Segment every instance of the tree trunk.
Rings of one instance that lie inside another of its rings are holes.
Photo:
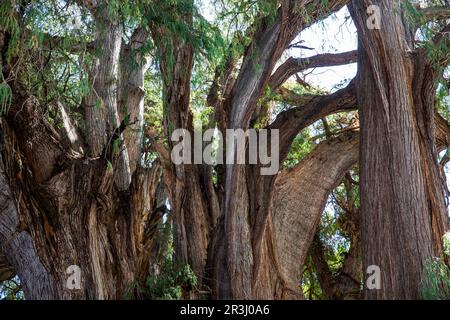
[[[174,236],[174,259],[176,265],[189,265],[197,276],[199,290],[187,292],[183,292],[184,298],[197,298],[201,297],[206,288],[205,268],[207,259],[207,250],[210,232],[214,223],[213,218],[213,211],[218,206],[215,192],[212,186],[211,167],[202,167],[202,165],[191,163],[176,164],[167,158],[164,164],[164,181],[171,208],[171,220],[173,224]],[[169,150],[173,149],[174,143],[171,139],[173,132],[177,129],[183,129],[193,137],[194,133],[193,117],[190,107],[190,93],[191,77],[194,60],[194,50],[191,43],[179,35],[175,34],[164,26],[151,25],[152,35],[158,49],[163,88],[163,125],[164,133],[168,140]],[[187,10],[177,23],[185,23],[192,28],[192,11]],[[160,4],[164,10],[172,10],[162,1]],[[193,1],[186,1],[186,7],[193,6]],[[194,154],[192,146],[191,154]]]
[[[139,169],[135,175],[129,194],[119,193],[113,184],[113,170],[109,169],[104,159],[89,162],[82,159],[72,159],[70,164],[65,163],[58,173],[46,181],[38,182],[30,164],[31,159],[20,156],[26,147],[21,141],[27,141],[22,135],[18,139],[15,133],[4,125],[2,129],[4,136],[5,172],[12,190],[13,197],[17,207],[18,216],[13,205],[9,204],[11,215],[4,219],[9,223],[2,231],[4,250],[15,270],[23,282],[26,298],[77,299],[108,299],[121,298],[129,285],[136,281],[144,284],[150,260],[150,252],[156,234],[149,234],[144,226],[153,225],[162,217],[155,209],[159,206],[155,194],[161,172],[157,164],[151,169]],[[73,264],[81,269],[81,281],[79,290],[72,290],[66,286],[69,276],[67,269]],[[10,212],[3,211],[4,216]]]
[[[19,276],[25,296],[30,299],[50,299],[55,297],[54,281],[52,277],[43,266],[35,250],[30,234],[19,229],[19,218],[14,203],[13,197],[9,188],[7,179],[5,175],[2,157],[0,155],[0,207],[2,210],[0,212],[0,252],[4,252],[3,261],[8,264],[9,276],[10,277],[16,274]]]
[[[129,126],[124,120],[127,113],[137,118],[135,129],[142,132],[143,96],[143,75],[147,65],[142,57],[138,69],[120,71],[119,65],[123,31],[120,22],[113,20],[103,2],[98,8],[90,8],[96,23],[96,44],[102,53],[93,60],[90,77],[93,88],[83,103],[86,126],[85,139],[74,142],[68,131],[74,130],[69,118],[63,117],[65,130],[59,132],[47,121],[43,106],[23,87],[19,80],[11,84],[13,95],[11,109],[1,120],[1,190],[0,207],[3,208],[0,229],[1,250],[22,281],[26,299],[113,299],[122,298],[128,288],[136,284],[143,285],[148,274],[152,249],[157,235],[155,226],[162,217],[163,200],[156,195],[162,171],[159,162],[155,161],[150,168],[143,168],[140,163],[140,136],[123,140],[123,131]],[[119,84],[125,84],[129,90],[126,96],[121,95],[122,119],[119,110],[118,96]],[[81,271],[79,284],[70,282],[74,272]],[[3,72],[6,79],[10,72],[18,72],[5,63]],[[7,41],[0,42],[2,53],[7,51],[9,37],[4,37]],[[127,148],[127,141],[132,151],[131,171]],[[140,34],[132,36],[131,47],[135,38],[141,41]],[[119,80],[121,74],[128,78]]]
[[[258,299],[302,299],[302,294],[299,286],[303,267],[309,247],[316,231],[329,194],[340,182],[346,171],[357,162],[358,154],[358,135],[352,132],[348,134],[330,141],[325,141],[313,150],[311,154],[292,169],[280,173],[276,178],[274,189],[273,202],[269,200],[269,206],[270,210],[269,219],[264,226],[263,240],[261,244],[261,261],[256,269],[257,273],[250,274],[253,288],[250,297]],[[222,279],[227,275],[219,272],[226,264],[226,260],[217,259],[222,255],[217,251],[224,250],[223,234],[224,222],[223,217],[216,227],[210,248],[210,257],[214,257],[208,266],[211,273],[213,296],[220,299],[227,298],[222,294],[227,291],[222,287],[228,283]]]
[[[199,298],[208,289],[214,299],[302,299],[300,284],[301,272],[328,196],[358,157],[358,133],[352,131],[324,142],[295,167],[272,176],[260,175],[261,164],[217,166],[217,182],[213,181],[213,167],[205,164],[173,164],[169,155],[174,145],[170,138],[175,129],[184,129],[193,136],[194,130],[190,91],[196,46],[202,41],[195,41],[194,1],[186,0],[180,6],[158,0],[149,25],[135,30],[126,45],[122,17],[117,7],[107,7],[106,1],[83,1],[95,22],[94,42],[100,53],[95,55],[88,71],[92,89],[82,102],[85,129],[84,134],[77,134],[63,105],[58,105],[65,130],[57,130],[48,120],[43,107],[21,84],[19,71],[14,68],[19,57],[5,58],[11,36],[0,30],[0,57],[4,79],[18,79],[7,83],[13,90],[12,109],[1,119],[0,210],[0,278],[16,273],[22,278],[26,298],[81,299],[91,298],[106,299],[122,298],[130,284],[142,285],[148,274],[156,237],[155,226],[161,220],[163,201],[157,194],[157,188],[163,184],[171,206],[176,264],[189,264],[199,279],[201,292],[184,292],[184,298]],[[362,186],[365,265],[377,264],[382,267],[383,283],[391,288],[377,292],[374,297],[416,297],[424,260],[441,251],[440,241],[445,228],[441,177],[437,167],[433,116],[435,74],[423,51],[410,54],[405,46],[403,22],[394,15],[400,2],[376,1],[383,6],[384,30],[368,32],[365,28],[367,0],[355,1],[353,15],[361,35],[360,76],[345,88],[328,95],[300,96],[280,90],[280,97],[294,100],[295,107],[282,111],[266,129],[280,130],[280,165],[284,161],[295,138],[301,130],[327,115],[356,109],[355,85],[357,85],[362,127]],[[240,61],[232,51],[223,71],[218,69],[207,103],[215,108],[215,118],[208,126],[221,129],[247,129],[253,126],[252,120],[264,118],[266,110],[258,104],[266,89],[277,90],[287,78],[307,67],[338,65],[355,60],[355,52],[332,55],[318,55],[309,59],[291,59],[274,70],[282,54],[301,30],[347,4],[349,0],[311,1],[281,0],[273,17],[264,11],[250,28],[251,42]],[[149,63],[142,49],[151,34],[156,48],[162,81],[164,142],[158,141],[148,127],[145,133],[160,157],[149,169],[141,166],[144,101],[144,75]],[[66,284],[74,264],[82,270],[80,288],[73,290]],[[344,268],[352,275],[360,266],[352,252]],[[169,24],[165,15],[158,16],[158,10],[174,13]],[[448,130],[447,123],[438,122],[437,128]],[[448,144],[450,139],[441,137],[438,142]],[[413,273],[403,275],[412,265]],[[358,240],[352,250],[359,251]]]
[[[273,264],[275,252],[272,243],[272,225],[270,214],[274,192],[275,176],[260,176],[260,165],[249,166],[249,165],[234,164],[225,166],[223,185],[224,189],[222,209],[222,218],[213,235],[209,269],[212,274],[221,277],[214,284],[213,295],[218,298],[247,299],[258,297],[267,299],[279,297],[281,291],[275,292],[272,284],[266,277],[274,269]],[[226,124],[228,128],[248,130],[253,115],[258,114],[258,100],[269,81],[275,65],[283,52],[295,37],[301,28],[306,26],[323,14],[321,6],[317,3],[311,4],[311,19],[306,22],[298,12],[300,4],[294,1],[282,1],[276,15],[265,17],[260,20],[252,42],[248,47],[237,78],[230,93],[226,98],[223,107],[227,115]],[[306,115],[299,120],[283,143],[285,143],[280,159],[282,161],[294,137],[308,120]],[[329,13],[342,7],[347,1],[331,1],[327,7]]]
[[[349,133],[322,143],[304,160],[291,170],[282,174],[277,179],[273,211],[273,220],[277,258],[278,264],[286,281],[287,288],[294,289],[298,287],[309,247],[317,230],[328,197],[332,190],[340,184],[344,175],[358,160],[358,134],[349,131]],[[324,172],[323,168],[328,168]]]
[[[364,269],[373,264],[381,268],[381,290],[366,290],[365,295],[367,299],[416,299],[420,297],[419,289],[423,274],[424,262],[442,253],[442,237],[448,226],[447,212],[445,207],[443,181],[438,168],[435,142],[434,101],[437,75],[423,50],[410,51],[414,46],[408,34],[407,26],[402,19],[400,1],[385,0],[367,1],[353,1],[351,12],[360,38],[357,91],[361,128],[361,168],[360,173],[361,187],[362,235],[364,262]],[[368,29],[366,22],[368,18],[367,9],[372,3],[380,7],[381,29]]]

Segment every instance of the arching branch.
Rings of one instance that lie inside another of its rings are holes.
[[[329,1],[326,7],[314,1],[305,1],[308,3],[299,3],[296,1],[283,0],[273,23],[273,17],[266,17],[261,20],[258,28],[254,35],[252,43],[249,46],[244,57],[241,69],[232,91],[230,105],[230,126],[234,128],[247,126],[256,107],[256,103],[269,79],[276,63],[286,48],[293,40],[301,30],[330,14],[340,9],[350,1],[343,0],[335,0]],[[307,22],[304,18],[304,10],[308,5],[308,17]]]
[[[450,17],[450,6],[437,6],[435,7],[431,7],[419,9],[419,13],[420,13],[426,18],[429,20],[433,19],[440,20],[445,19],[449,19]]]
[[[344,175],[358,160],[358,152],[359,136],[357,132],[350,131],[345,134],[336,138],[322,142],[303,160],[293,168],[280,173],[276,181],[272,217],[274,229],[274,239],[277,256],[278,267],[290,287],[296,287],[300,279],[303,266],[311,243],[315,234],[329,194],[341,181]]]
[[[297,73],[312,68],[333,66],[344,65],[357,62],[357,50],[356,50],[334,54],[321,54],[306,58],[290,58],[277,68],[277,69],[270,78],[269,85],[272,91],[277,90],[288,78]]]
[[[289,103],[297,106],[280,113],[272,124],[268,125],[270,129],[279,129],[280,137],[280,160],[284,159],[288,152],[291,144],[296,135],[303,129],[320,119],[328,115],[339,112],[356,110],[356,97],[354,85],[354,81],[351,81],[347,87],[329,95],[319,96],[290,96]]]

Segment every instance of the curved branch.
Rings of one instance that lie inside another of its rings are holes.
[[[280,173],[276,180],[272,213],[272,217],[274,228],[274,237],[278,264],[284,277],[293,288],[298,284],[306,257],[316,231],[329,194],[340,182],[344,174],[358,161],[359,149],[359,132],[349,131],[339,137],[322,142],[312,151],[310,155],[293,168]],[[435,118],[437,125],[436,135],[437,145],[441,148],[450,142],[450,125],[436,113]]]
[[[277,69],[270,78],[269,85],[273,91],[277,90],[288,78],[297,73],[307,69],[321,67],[345,65],[357,62],[357,50],[333,54],[328,53],[326,54],[321,54],[305,58],[290,58],[281,65]]]
[[[436,7],[432,7],[419,9],[419,11],[425,18],[429,20],[434,19],[438,20],[449,19],[450,17],[450,6],[438,6]]]
[[[324,141],[313,150],[310,155],[293,168],[280,173],[276,181],[272,217],[274,229],[274,239],[279,269],[291,288],[298,286],[306,257],[316,231],[329,194],[341,181],[344,175],[358,160],[359,133],[350,131],[336,138]]]
[[[289,103],[296,103],[295,98],[299,103],[296,108],[289,109],[280,113],[275,120],[269,127],[271,129],[279,129],[280,141],[280,162],[285,158],[289,150],[291,144],[296,135],[303,129],[318,120],[328,115],[339,112],[356,110],[356,98],[354,82],[352,80],[347,87],[329,95],[319,96],[301,96],[291,97]]]
[[[299,4],[297,1],[283,0],[273,23],[273,17],[269,16],[264,18],[260,21],[259,26],[253,37],[253,41],[248,47],[244,57],[241,69],[231,94],[230,107],[230,124],[231,128],[246,127],[256,107],[256,103],[269,79],[276,63],[286,48],[294,39],[300,31],[308,26],[340,9],[350,1],[346,0],[329,0],[325,8],[322,4],[315,1],[305,1]],[[305,19],[305,11],[308,11],[308,20]]]

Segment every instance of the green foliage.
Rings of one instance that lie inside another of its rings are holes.
[[[168,59],[172,55],[176,53],[171,44],[171,39],[174,38],[182,39],[192,47],[196,52],[200,52],[209,58],[214,58],[224,44],[219,29],[210,23],[199,13],[197,8],[192,0],[165,0],[153,4],[145,8],[144,17],[144,21],[150,21],[164,32],[160,36],[164,47],[169,50],[165,54],[164,59]]]
[[[321,0],[319,1],[312,1],[308,3],[305,5],[299,2],[294,8],[295,11],[300,15],[304,25],[308,25],[312,23],[312,16],[313,12],[316,17],[320,17],[328,14],[329,12],[328,8],[329,0]]]
[[[180,265],[175,263],[173,259],[174,252],[173,243],[173,231],[171,222],[166,220],[167,216],[158,224],[158,235],[156,240],[158,249],[154,257],[155,261],[161,261],[155,269],[152,275],[148,276],[144,284],[131,283],[123,298],[128,299],[147,299],[156,300],[161,299],[166,300],[181,299],[184,292],[192,290],[197,286],[197,278],[190,266],[186,264]]]
[[[156,68],[156,66],[152,66],[147,72],[145,76],[144,83],[145,94],[144,98],[145,116],[145,121],[148,126],[155,128],[160,132],[162,132],[163,114],[162,86],[162,82],[160,77],[159,72]]]
[[[421,285],[421,294],[423,299],[428,300],[450,300],[450,270],[442,260],[438,258],[427,261],[424,268],[424,272],[423,279]]]
[[[24,294],[21,287],[19,278],[17,277],[12,278],[12,279],[1,282],[0,283],[0,300],[24,300]]]
[[[435,41],[438,34],[443,28],[443,25],[435,21],[428,21],[428,19],[419,8],[410,1],[404,1],[402,4],[404,15],[408,24],[413,28],[416,26],[420,26],[418,34],[416,36],[418,39],[418,46],[423,48],[427,51],[428,57],[439,74],[443,72],[442,62],[448,56],[449,48],[449,41]],[[426,1],[427,7],[445,5],[444,1],[436,0],[432,1]]]
[[[56,126],[60,125],[57,106],[59,102],[65,106],[75,126],[80,125],[81,116],[79,108],[82,99],[90,89],[90,85],[87,79],[87,66],[92,65],[91,55],[87,53],[87,46],[93,37],[91,16],[87,11],[71,2],[52,0],[36,0],[23,6],[23,16],[19,23],[16,16],[18,6],[4,14],[5,8],[9,5],[9,1],[1,2],[0,7],[1,15],[9,18],[0,20],[0,29],[5,29],[13,36],[8,43],[8,52],[13,52],[16,58],[20,49],[20,57],[13,65],[14,70],[11,74],[16,76],[26,89],[38,99],[45,108],[48,120]],[[2,112],[4,112],[9,90],[3,82],[1,90],[1,100]],[[75,17],[80,21],[76,28],[69,23]],[[75,15],[74,8],[79,9]],[[11,79],[6,79],[7,84]]]
[[[430,259],[425,262],[423,278],[421,284],[421,295],[424,300],[450,300],[450,268],[445,264],[444,258],[434,257],[436,258]],[[445,234],[443,239],[444,251],[444,255],[448,259],[450,256],[450,232]]]
[[[0,115],[5,114],[8,112],[11,106],[12,92],[10,86],[5,82],[1,83],[0,84]]]
[[[288,167],[292,167],[299,163],[302,159],[306,157],[312,149],[313,149],[314,145],[311,140],[311,135],[309,130],[303,130],[303,132],[298,135],[294,140],[292,144],[289,152],[284,162],[284,166]]]
[[[160,232],[158,237],[159,249],[159,255],[163,257],[160,267],[161,272],[149,276],[146,280],[146,284],[142,291],[144,297],[148,299],[163,299],[167,300],[174,299],[178,299],[182,298],[183,291],[189,291],[196,287],[197,283],[197,277],[189,265],[178,265],[173,259],[174,250],[173,247],[173,236],[171,223],[167,221],[161,221],[159,228]]]
[[[349,251],[351,243],[349,238],[344,230],[343,231],[340,222],[342,219],[341,215],[343,215],[342,209],[336,207],[332,210],[326,209],[321,219],[320,232],[320,236],[321,240],[324,244],[326,250],[324,251],[325,257],[331,271],[336,273],[341,268],[345,258],[346,253]]]
[[[318,236],[323,247],[323,251],[324,259],[333,277],[339,275],[342,269],[345,260],[355,238],[359,231],[355,227],[354,222],[355,218],[354,214],[358,215],[358,209],[360,205],[358,182],[359,173],[357,168],[353,168],[346,176],[343,183],[335,188],[329,198],[321,218]],[[302,288],[306,298],[314,300],[323,298],[323,292],[317,277],[317,270],[309,254],[302,279]],[[347,206],[352,207],[353,212],[349,212]]]
[[[308,255],[305,264],[305,269],[302,276],[301,287],[303,293],[306,299],[311,300],[319,300],[322,298],[323,292],[320,286],[319,281],[317,275],[317,271],[315,266],[310,255]]]
[[[174,266],[171,259],[167,259],[165,263],[161,267],[162,272],[155,276],[149,276],[146,281],[145,286],[140,289],[136,283],[130,285],[123,298],[129,300],[133,299],[156,300],[177,300],[182,298],[183,290],[189,290],[197,285],[197,278],[189,265],[185,265],[177,267]]]
[[[113,166],[111,162],[109,161],[107,161],[107,171],[109,172],[113,172]]]
[[[443,239],[444,245],[444,254],[448,256],[450,256],[450,232],[447,232],[444,236],[444,241]]]
[[[228,26],[224,29],[227,35],[231,35],[235,30],[244,30],[250,26],[255,20],[259,20],[268,17],[272,20],[275,18],[277,11],[277,1],[272,0],[268,1],[242,0],[230,0],[226,1],[218,0],[214,0],[213,5],[218,8],[217,20],[221,22],[224,26]]]
[[[205,127],[209,123],[210,117],[214,112],[214,109],[211,107],[205,107],[200,109],[194,110],[194,125],[201,125],[201,127]]]
[[[188,264],[176,267],[171,260],[167,259],[165,263],[162,267],[162,273],[156,276],[149,276],[146,282],[146,287],[144,291],[147,297],[151,299],[165,299],[163,300],[180,299],[182,296],[182,289],[189,290],[197,285],[197,280],[196,276]]]
[[[0,30],[8,32],[10,36],[9,44],[7,49],[6,56],[7,62],[9,62],[10,58],[14,55],[19,52],[20,34],[20,28],[19,23],[16,17],[15,10],[14,6],[12,1],[8,0],[0,2],[0,16],[2,17],[0,20]]]

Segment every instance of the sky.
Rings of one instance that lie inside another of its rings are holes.
[[[315,50],[293,49],[286,52],[289,55],[295,57],[307,57],[324,53],[336,53],[357,50],[357,39],[356,28],[351,20],[350,15],[346,7],[321,22],[313,25],[302,32],[299,35],[294,41],[305,41],[301,44]],[[312,73],[306,76],[305,80],[313,86],[330,91],[334,91],[336,85],[345,80],[350,80],[356,75],[357,69],[356,63],[350,65],[320,68],[307,71]]]
[[[290,57],[303,58],[326,53],[337,53],[355,50],[357,49],[357,32],[346,6],[339,11],[318,23],[314,24],[300,33],[293,41],[295,43],[301,41],[301,45],[313,49],[288,49],[278,63],[278,65],[282,63]],[[314,87],[325,91],[332,92],[340,89],[336,86],[345,81],[345,85],[357,74],[357,63],[347,65],[327,67],[311,69],[305,71],[303,80]],[[291,79],[295,79],[294,75]]]

